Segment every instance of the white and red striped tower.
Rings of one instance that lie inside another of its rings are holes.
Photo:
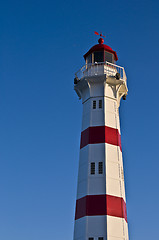
[[[104,40],[100,38],[97,45],[93,46],[84,56],[86,63],[75,75],[74,88],[77,94],[82,101],[83,107],[82,129],[81,136],[78,181],[74,234],[74,240],[128,240],[128,229],[126,209],[125,189],[124,182],[123,165],[120,133],[119,110],[120,101],[121,97],[126,98],[127,92],[126,76],[124,68],[116,65],[118,58],[116,52],[108,46],[104,44]]]

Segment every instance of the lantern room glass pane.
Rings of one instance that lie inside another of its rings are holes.
[[[87,64],[92,63],[92,54],[91,54],[86,58],[86,62]]]
[[[113,54],[105,51],[105,61],[107,61],[111,63],[114,63],[114,58]]]
[[[97,62],[104,62],[104,51],[97,51],[99,52],[94,52],[94,63]]]

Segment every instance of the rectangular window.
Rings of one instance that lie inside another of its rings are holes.
[[[97,51],[99,52],[94,52],[94,63],[97,62],[104,62],[104,52],[102,51]]]
[[[92,62],[92,54],[90,54],[86,59],[87,64],[93,63]]]
[[[114,61],[113,56],[114,55],[110,53],[105,51],[105,61],[107,61],[111,63],[115,62]]]
[[[99,174],[103,174],[103,162],[99,162],[98,165],[98,172]]]
[[[93,109],[96,109],[96,101],[93,101]]]
[[[91,165],[91,173],[92,175],[95,174],[95,162],[92,162]]]
[[[101,110],[102,106],[102,100],[99,100],[99,107]]]
[[[103,237],[99,237],[98,240],[104,240],[104,238]]]
[[[94,240],[94,238],[90,237],[89,240]]]

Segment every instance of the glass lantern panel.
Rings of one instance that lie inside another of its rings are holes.
[[[94,63],[97,62],[104,62],[104,52],[102,51],[97,51],[99,52],[94,52]]]
[[[110,53],[105,51],[105,61],[107,61],[111,63],[114,63],[114,58],[113,54]]]
[[[90,54],[86,59],[86,64],[88,64],[92,63],[92,54]]]

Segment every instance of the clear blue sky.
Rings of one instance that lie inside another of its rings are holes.
[[[140,1],[115,0],[109,1],[104,0],[98,1],[83,0],[79,1],[72,0],[68,1],[32,0],[16,1],[6,0],[1,2],[0,11],[0,160],[0,240],[49,240],[60,239],[69,240],[73,239],[73,231],[77,178],[82,109],[82,105],[73,89],[74,74],[84,63],[83,55],[93,45],[97,43],[98,37],[93,34],[94,31],[103,31],[106,35],[105,43],[112,47],[117,52],[119,59],[118,64],[125,67],[128,79],[129,94],[126,101],[122,101],[120,110],[121,116],[122,144],[124,160],[130,240],[141,240],[158,239],[159,189],[159,109],[158,105],[159,75],[158,71],[159,41],[159,2],[150,0]]]

